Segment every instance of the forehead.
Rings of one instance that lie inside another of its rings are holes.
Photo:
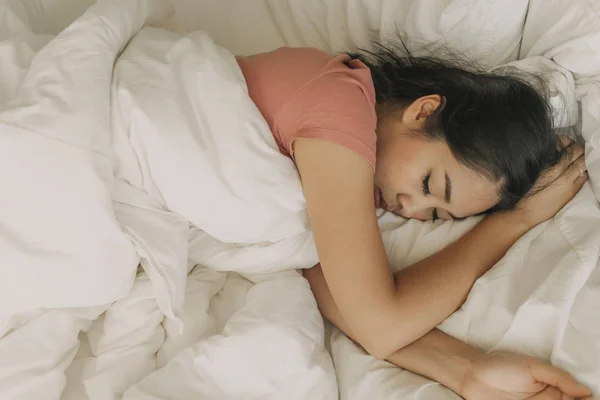
[[[493,181],[462,164],[458,162],[454,156],[449,153],[449,157],[443,159],[443,166],[451,182],[452,190],[452,199],[451,203],[448,207],[448,211],[459,217],[475,215],[479,214],[488,210],[497,204],[499,200],[498,194],[500,187],[500,183]]]

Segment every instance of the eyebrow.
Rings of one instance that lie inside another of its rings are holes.
[[[446,171],[445,176],[445,200],[448,205],[451,201],[452,193],[452,186],[451,181]],[[458,221],[462,221],[466,219],[466,217],[457,217],[452,214],[452,213],[448,212],[448,214],[453,220]]]
[[[449,204],[451,202],[452,192],[452,186],[451,181],[446,171],[445,174],[445,202]]]

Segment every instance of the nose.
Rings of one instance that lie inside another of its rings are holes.
[[[421,221],[431,221],[433,218],[433,207],[435,206],[426,202],[418,201],[415,202],[413,197],[406,195],[398,195],[398,206],[396,214],[403,218],[410,219],[415,219]]]
[[[411,196],[399,194],[397,200],[398,206],[394,212],[396,214],[404,218],[409,219],[414,219],[422,221],[427,221],[432,219],[432,215],[428,208],[424,208],[420,205],[415,202]]]
[[[403,217],[408,219],[413,218],[416,212],[416,208],[413,200],[410,196],[402,194],[398,194],[397,197],[398,209],[397,214]]]

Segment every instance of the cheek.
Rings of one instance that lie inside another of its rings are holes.
[[[415,180],[414,165],[408,162],[394,158],[381,158],[377,163],[375,178],[376,185],[386,191],[389,195],[397,193],[406,193],[412,185],[414,185]]]
[[[500,199],[497,195],[499,188],[494,186],[489,186],[475,193],[466,200],[467,202],[471,202],[470,206],[477,211],[473,213],[477,214],[488,210],[496,205]]]
[[[377,186],[388,191],[389,194],[396,193],[411,193],[414,189],[419,186],[427,169],[425,165],[427,160],[423,151],[422,142],[415,140],[398,140],[387,142],[379,152],[378,150],[375,181]]]
[[[471,176],[470,178],[466,179],[461,182],[457,183],[458,190],[456,192],[456,204],[457,208],[455,214],[460,215],[475,215],[486,211],[496,205],[499,200],[497,193],[499,188],[497,185],[488,183],[484,181],[482,183],[481,178]]]

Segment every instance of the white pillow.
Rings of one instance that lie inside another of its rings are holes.
[[[174,0],[177,8],[178,21],[184,30],[202,29],[211,35],[216,42],[237,54],[251,54],[270,50],[282,46],[310,46],[332,51],[350,50],[357,46],[367,46],[371,39],[384,39],[393,35],[396,30],[403,31],[411,38],[429,41],[440,41],[478,59],[485,65],[496,65],[516,59],[528,2],[527,0],[497,0],[493,1],[459,0],[429,0],[425,1],[407,0],[327,0],[307,1],[285,0],[208,0],[197,2]]]

